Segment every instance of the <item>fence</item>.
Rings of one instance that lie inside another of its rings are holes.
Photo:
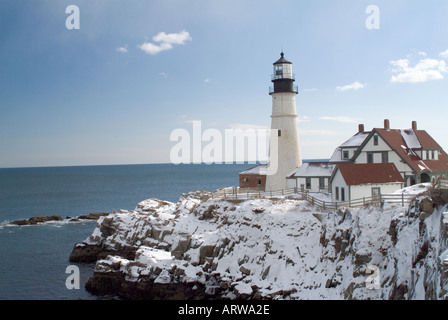
[[[221,189],[216,192],[212,194],[212,198],[217,199],[234,199],[232,200],[243,199],[265,198],[272,197],[278,197],[299,194],[298,189],[296,188],[285,189],[277,191],[268,191],[268,192],[260,190],[243,190],[237,187],[233,187],[229,188]]]
[[[242,190],[237,187],[228,188],[222,189],[212,194],[212,198],[217,199],[240,200],[262,198],[266,198],[281,197],[295,195],[299,196],[302,200],[306,200],[312,205],[316,206],[324,210],[336,210],[342,207],[362,207],[368,205],[377,205],[385,202],[393,204],[398,204],[404,207],[410,204],[410,203],[416,196],[412,194],[381,194],[375,197],[367,197],[346,201],[336,202],[328,201],[315,197],[310,193],[297,188],[285,189],[277,191],[272,191],[268,192],[259,190]]]
[[[444,189],[448,189],[448,180],[440,180],[440,188]]]

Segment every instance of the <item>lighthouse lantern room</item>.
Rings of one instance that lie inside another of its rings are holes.
[[[274,72],[271,78],[272,78],[273,85],[270,89],[270,94],[277,92],[295,92],[297,95],[298,91],[297,86],[294,86],[295,76],[292,71],[292,63],[284,58],[284,53],[282,52],[279,60],[274,63]]]

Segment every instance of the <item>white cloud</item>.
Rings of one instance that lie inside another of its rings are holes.
[[[357,90],[365,87],[365,84],[363,84],[358,81],[357,81],[353,83],[348,85],[342,86],[340,86],[336,87],[336,90],[341,91],[353,90]]]
[[[315,92],[319,90],[316,88],[310,88],[308,89],[303,89],[301,90],[302,94],[304,92]]]
[[[173,45],[184,45],[187,41],[191,41],[192,39],[190,35],[186,30],[182,30],[181,32],[177,33],[172,33],[168,34],[164,32],[159,33],[152,38],[153,42],[156,42],[156,44],[147,41],[140,45],[137,47],[149,54],[155,55],[163,51],[169,50],[173,48]]]
[[[448,58],[448,49],[446,50],[445,51],[440,53],[439,55],[443,58]]]
[[[205,81],[203,82],[207,83],[211,82],[211,80],[207,78],[203,80]]]
[[[169,75],[164,72],[160,72],[159,75],[163,77],[165,79],[168,77],[168,76]]]
[[[338,132],[330,130],[322,129],[312,129],[314,130],[299,129],[299,134],[302,136],[333,136],[338,134]]]
[[[180,33],[176,33],[166,34],[165,32],[161,32],[157,34],[157,35],[153,37],[153,41],[161,43],[172,44],[185,44],[186,41],[191,41],[192,39],[190,35],[186,30],[182,30]]]
[[[202,123],[202,121],[200,120],[185,120],[182,122],[189,124],[193,124],[197,122]]]
[[[230,126],[230,129],[235,130],[247,130],[249,129],[254,130],[268,130],[269,128],[265,126],[255,125],[251,124],[247,124],[235,123]]]
[[[424,82],[432,80],[439,80],[444,78],[443,73],[448,72],[448,68],[445,61],[429,58],[425,58],[420,60],[412,67],[410,59],[402,59],[390,61],[390,64],[394,67],[391,71],[395,74],[391,76],[391,82],[408,83],[417,83]],[[442,56],[444,53],[439,54]]]
[[[127,53],[128,52],[127,45],[124,45],[126,46],[116,48],[115,51],[123,53]]]
[[[312,119],[308,116],[299,116],[298,118],[298,122],[310,122],[311,120]]]
[[[359,121],[361,119],[355,118],[354,118],[343,116],[332,116],[334,117],[328,116],[324,116],[319,118],[321,120],[325,120],[341,122],[346,123],[355,123]]]

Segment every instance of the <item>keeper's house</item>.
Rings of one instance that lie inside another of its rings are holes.
[[[404,182],[403,178],[393,163],[368,163],[364,164],[348,163],[339,163],[336,166],[331,178],[332,188],[332,198],[333,202],[342,201],[342,202],[371,197],[375,198],[379,197],[381,193],[392,193],[397,190],[403,188]]]
[[[411,129],[391,129],[389,120],[387,118],[384,122],[384,128],[375,128],[369,132],[364,131],[364,125],[360,124],[358,132],[354,136],[337,148],[329,162],[332,163],[368,163],[372,164],[381,163],[393,163],[404,180],[405,187],[410,186],[415,184],[429,182],[434,179],[448,175],[448,156],[439,144],[424,130],[417,130],[417,121],[413,121]],[[371,176],[369,172],[365,172],[366,176]]]

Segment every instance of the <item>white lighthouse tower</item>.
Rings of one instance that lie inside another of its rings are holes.
[[[298,167],[302,165],[302,161],[300,151],[298,131],[298,118],[295,98],[298,93],[298,88],[294,85],[295,77],[292,71],[292,63],[284,58],[284,54],[282,51],[281,58],[274,63],[274,73],[272,76],[273,87],[270,88],[270,94],[272,98],[271,133],[270,149],[268,169],[265,191],[276,191],[288,188],[286,178],[288,174]],[[272,134],[277,132],[278,141]],[[274,145],[276,139],[277,145]]]

